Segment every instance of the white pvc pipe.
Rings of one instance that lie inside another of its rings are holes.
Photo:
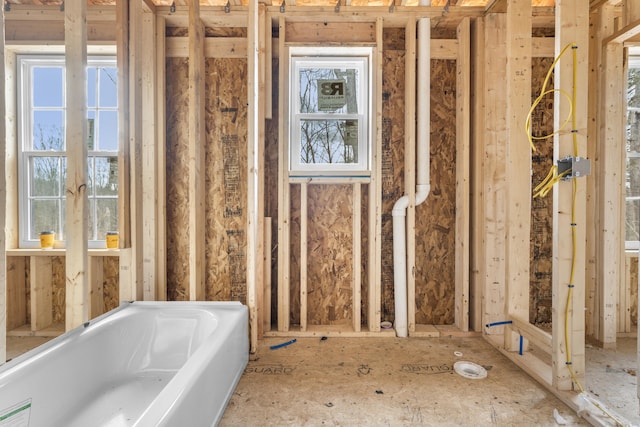
[[[418,35],[417,122],[417,167],[415,205],[417,206],[425,201],[430,191],[430,61],[431,57],[430,48],[430,18],[420,18],[418,22]],[[407,267],[406,258],[406,211],[409,201],[409,197],[405,195],[395,202],[392,212],[393,222],[393,251],[394,273],[395,328],[397,337],[408,337]],[[430,1],[421,1],[420,5],[430,6]]]

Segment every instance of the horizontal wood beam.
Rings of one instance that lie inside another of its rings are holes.
[[[34,21],[26,20],[13,20],[5,22],[5,32],[7,44],[24,41],[37,42],[44,44],[64,43],[64,21],[57,20],[39,21],[34,25]],[[87,43],[94,42],[115,42],[116,38],[114,21],[106,21],[91,21],[87,22]]]
[[[247,38],[204,38],[204,56],[207,58],[246,58],[247,54]],[[166,37],[166,57],[189,57],[189,52],[188,37]]]
[[[555,57],[555,39],[551,37],[532,37],[532,57],[543,58],[549,57],[551,58]]]
[[[10,11],[4,14],[6,22],[14,20],[25,20],[32,21],[36,20],[43,21],[64,21],[64,11],[58,6],[32,6],[11,4]],[[116,8],[107,6],[92,6],[87,8],[86,18],[87,22],[94,21],[111,21],[115,22],[116,18]]]
[[[605,46],[610,43],[622,43],[639,35],[640,35],[640,19],[638,19],[626,26],[609,37],[605,38],[603,41],[603,45]]]

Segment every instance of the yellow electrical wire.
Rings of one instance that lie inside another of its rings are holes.
[[[528,113],[525,123],[525,131],[528,136],[530,145],[533,151],[536,151],[534,140],[546,139],[560,132],[566,125],[575,116],[574,112],[575,88],[574,84],[574,97],[559,89],[553,89],[547,90],[546,88],[553,74],[553,71],[557,63],[566,51],[576,45],[572,43],[564,47],[559,54],[554,60],[549,69],[543,82],[541,89],[540,94],[533,103]],[[550,134],[538,137],[533,137],[531,129],[531,120],[533,112],[547,94],[558,91],[570,101],[570,113],[558,130],[557,130]],[[576,74],[574,65],[574,80]]]
[[[570,120],[572,127],[573,148],[574,158],[579,156],[578,148],[576,108],[577,90],[577,47],[573,42],[564,47],[551,65],[543,84],[540,95],[535,100],[527,116],[525,127],[532,150],[536,151],[533,141],[537,139],[545,139],[559,133]],[[541,137],[532,137],[531,132],[531,117],[534,110],[545,95],[556,91],[568,98],[570,102],[570,114],[560,128],[552,133]],[[573,295],[577,250],[576,202],[578,189],[577,179],[573,178],[572,184],[571,228],[572,232],[572,255],[570,271],[570,277],[565,308],[564,335],[565,341],[566,365],[572,380],[581,393],[585,392],[573,369],[570,337],[569,330],[569,316]],[[558,89],[546,90],[546,86],[556,64],[562,56],[571,47],[573,54],[573,87],[571,97],[564,91]],[[570,169],[558,174],[558,168],[554,164],[543,181],[534,188],[534,197],[543,197],[547,195],[554,185],[566,175],[571,173]],[[619,419],[608,411],[597,402],[590,402],[620,426],[624,425]]]

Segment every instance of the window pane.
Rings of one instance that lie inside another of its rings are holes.
[[[33,148],[35,150],[64,150],[64,120],[62,111],[33,111]]]
[[[35,196],[56,197],[60,195],[62,180],[60,157],[33,157],[31,160],[31,196]]]
[[[300,102],[299,113],[326,113],[357,114],[359,110],[357,104],[358,70],[350,68],[301,68],[299,76],[300,92],[299,96]]]
[[[20,105],[20,128],[26,126],[27,132],[22,137],[21,147],[23,154],[19,172],[20,179],[25,179],[21,206],[26,206],[26,211],[19,214],[28,223],[20,225],[20,245],[32,246],[39,241],[39,232],[45,230],[55,230],[57,240],[65,240],[66,180],[65,123],[65,99],[64,56],[49,58],[19,55],[19,71],[26,71],[21,80],[31,86],[27,92],[18,94]],[[87,191],[89,210],[88,239],[104,239],[106,231],[117,230],[118,200],[118,172],[117,153],[118,149],[117,70],[115,58],[105,58],[95,61],[89,57],[87,71],[87,118],[93,120],[93,140],[88,140]]]
[[[117,68],[113,67],[114,68],[100,68],[100,94],[99,92],[100,100],[100,107],[104,108],[107,107],[117,108]]]
[[[63,77],[62,68],[58,67],[35,67],[33,70],[33,107],[63,107]]]
[[[31,201],[31,232],[30,239],[39,239],[39,233],[43,231],[56,231],[56,240],[60,240],[62,238],[58,235],[59,229],[58,228],[59,220],[58,215],[61,199],[36,199]]]
[[[98,128],[98,145],[96,149],[106,151],[117,151],[118,147],[118,117],[117,111],[101,111],[97,114],[99,115]]]
[[[640,158],[627,158],[627,162],[626,193],[626,197],[634,197],[640,196]]]
[[[302,164],[333,164],[337,163],[348,164],[358,162],[358,120],[300,120],[301,147],[300,160]]]
[[[638,241],[640,238],[640,200],[632,200],[626,202],[626,210],[625,241]]]
[[[628,72],[628,88],[627,92],[628,102],[629,107],[633,107],[640,108],[640,68],[630,68]]]
[[[628,111],[627,116],[627,152],[633,152],[640,153],[640,111]]]
[[[113,198],[99,198],[94,200],[96,204],[97,228],[97,239],[104,240],[107,231],[118,231],[118,212],[117,199]]]
[[[117,182],[117,157],[95,157],[95,164],[94,174],[95,194],[98,196],[117,196],[118,191]]]
[[[96,240],[95,231],[95,208],[94,210],[95,204],[95,198],[90,197],[88,201],[88,240]]]
[[[96,108],[96,86],[97,72],[95,67],[88,67],[87,72],[87,106],[90,108]]]

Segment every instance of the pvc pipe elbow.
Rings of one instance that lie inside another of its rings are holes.
[[[408,206],[409,202],[409,197],[405,195],[396,201],[392,210],[392,216],[406,216],[406,210]]]
[[[424,202],[427,198],[430,192],[430,185],[428,184],[419,184],[417,185],[416,186],[416,191],[415,202],[416,206],[417,206]]]

